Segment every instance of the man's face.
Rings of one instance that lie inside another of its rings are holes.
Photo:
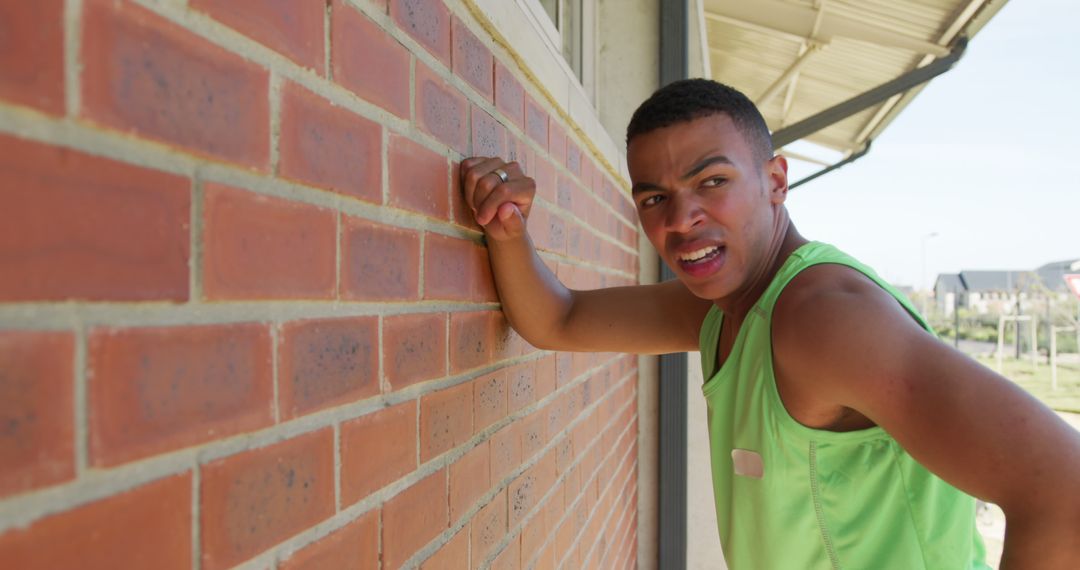
[[[775,236],[774,219],[776,209],[786,198],[786,162],[780,157],[764,162],[754,156],[753,149],[726,114],[714,114],[635,136],[629,145],[628,160],[634,199],[644,232],[667,264],[695,295],[712,301],[728,297],[750,286],[750,281],[762,273],[771,241]]]

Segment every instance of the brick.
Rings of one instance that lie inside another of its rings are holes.
[[[378,325],[377,316],[352,318],[309,320],[287,323],[282,328],[278,378],[282,418],[291,418],[329,407],[367,398],[380,393],[379,376]]]
[[[389,4],[390,15],[398,26],[411,36],[444,64],[449,67],[451,62],[451,17],[449,11],[441,0],[391,0]]]
[[[555,551],[553,545],[550,545],[544,549],[537,558],[535,565],[532,569],[536,570],[553,570],[556,568]]]
[[[491,323],[491,329],[492,357],[495,361],[529,354],[531,346],[513,329],[505,315],[500,311],[490,313]]]
[[[491,485],[489,465],[489,443],[484,442],[467,453],[450,467],[449,476],[449,509],[451,523],[458,521],[463,515],[471,509],[478,499],[490,489]]]
[[[557,362],[555,356],[547,356],[537,361],[537,368],[535,389],[537,399],[541,399],[554,392],[557,388]]]
[[[486,364],[491,360],[491,312],[481,311],[479,312],[464,312],[452,313],[450,317],[450,372],[454,374]]]
[[[362,14],[341,0],[334,0],[332,9],[331,64],[334,80],[359,96],[403,118],[408,118],[410,113],[409,88],[410,55],[406,48]]]
[[[74,408],[73,404],[74,368],[74,342],[70,332],[22,332],[0,332],[0,466],[0,497],[43,487],[74,478]]]
[[[411,401],[371,413],[341,425],[341,487],[343,504],[353,504],[415,469],[417,465],[417,406]]]
[[[546,417],[542,412],[537,411],[521,421],[521,438],[522,454],[524,459],[528,459],[543,449],[547,442],[545,433]]]
[[[291,82],[284,86],[282,96],[279,170],[282,176],[373,203],[382,203],[381,151],[382,137],[380,125],[338,106]]]
[[[524,90],[521,84],[507,66],[496,60],[494,67],[494,79],[495,101],[496,108],[521,129],[525,130],[524,94]]]
[[[481,509],[474,517],[471,523],[472,559],[477,562],[485,560],[490,554],[493,548],[500,542],[507,532],[507,494],[504,489],[489,503]]]
[[[199,37],[128,1],[87,0],[82,37],[82,109],[85,117],[111,127],[184,148],[188,151],[262,170],[267,167],[269,155],[269,78],[266,70]]]
[[[449,193],[449,176],[448,161],[446,157],[406,138],[392,133],[389,140],[388,159],[389,181],[389,205],[448,221],[450,204]]]
[[[467,117],[468,105],[463,95],[435,74],[428,66],[417,60],[415,67],[415,108],[417,126],[460,154],[466,154],[468,150],[467,140],[468,136]]]
[[[420,239],[417,231],[381,225],[357,218],[345,218],[343,231],[341,285],[342,297],[353,300],[390,301],[401,300],[416,300],[419,296],[419,279]]]
[[[496,433],[490,440],[491,468],[491,478],[494,483],[498,483],[520,465],[522,461],[521,438],[520,424],[509,424]]]
[[[93,330],[89,338],[90,460],[94,466],[108,466],[260,428],[272,423],[272,379],[270,335],[266,326],[255,324],[233,324],[229,325]]]
[[[539,553],[547,537],[546,518],[545,520],[546,509],[540,509],[526,524],[521,534],[521,549],[522,567],[526,566],[526,563]]]
[[[518,570],[521,568],[520,561],[520,534],[508,544],[495,558],[489,568],[492,570]]]
[[[566,250],[566,222],[559,214],[546,204],[534,202],[527,223],[527,231],[538,249],[564,254]],[[552,273],[556,273],[556,268],[551,266]]]
[[[39,520],[24,528],[15,528],[0,535],[0,564],[5,568],[24,570],[48,570],[74,568],[85,568],[119,570],[138,570],[149,568],[164,570],[188,570],[191,566],[191,475],[186,473],[144,485],[105,499]]]
[[[464,383],[422,397],[420,401],[420,461],[425,462],[463,443],[472,436],[472,413],[473,403],[472,384]]]
[[[482,227],[477,224],[473,213],[471,209],[465,201],[460,176],[460,162],[451,161],[451,186],[450,190],[451,204],[451,211],[454,223],[460,226],[476,231],[483,231]]]
[[[64,97],[63,26],[63,0],[40,0],[33,2],[6,2],[0,5],[0,22],[4,22],[4,33],[0,35],[0,98],[19,104],[31,106],[51,114],[60,115],[64,113],[65,103]]]
[[[460,530],[431,557],[421,564],[421,570],[458,570],[466,568],[471,568],[469,555],[470,537],[468,525]]]
[[[447,487],[447,471],[443,469],[414,484],[386,502],[383,509],[383,521],[382,536],[384,568],[399,568],[419,549],[448,527]]]
[[[203,291],[208,299],[299,298],[333,298],[336,288],[336,214],[331,211],[300,203],[264,196],[217,184],[207,184],[205,191],[203,242]]]
[[[506,128],[485,111],[473,104],[471,116],[472,153],[478,156],[505,157],[506,137]]]
[[[508,522],[511,527],[516,526],[535,506],[540,495],[536,476],[528,469],[513,481],[508,488]]]
[[[517,365],[507,371],[508,381],[508,411],[512,413],[532,403],[535,399],[534,385],[535,381],[535,364],[531,362]]]
[[[541,158],[539,154],[535,157],[533,169],[534,169],[534,177],[536,184],[536,196],[543,199],[550,204],[556,203],[557,197],[556,173],[554,167],[549,160]]]
[[[504,371],[500,370],[480,377],[473,381],[474,389],[474,432],[478,433],[497,421],[505,417],[507,413],[507,393],[506,376]]]
[[[576,186],[570,178],[559,174],[557,182],[557,203],[559,207],[569,211],[575,211],[575,195],[577,192]]]
[[[548,114],[531,96],[525,95],[525,132],[542,148],[547,149],[549,136],[548,127]]]
[[[431,314],[400,315],[384,317],[383,328],[383,364],[385,375],[391,390],[398,390],[416,383],[444,376],[446,372],[447,330],[447,316],[443,313]]]
[[[533,160],[531,156],[532,152],[526,143],[514,136],[508,134],[506,140],[506,158],[510,161],[516,162],[520,165],[522,172],[529,176],[533,175],[532,168]]]
[[[359,518],[318,541],[301,549],[285,560],[278,566],[279,570],[379,570],[379,510],[373,510],[360,516]]]
[[[428,233],[425,237],[424,278],[424,298],[430,300],[440,299],[485,302],[493,302],[498,300],[491,269],[486,248],[472,241],[445,236],[440,234]]]
[[[334,487],[333,430],[324,429],[269,446],[248,451],[207,464],[202,468],[201,485],[201,523],[202,567],[207,570],[230,567],[327,518],[334,513]]]
[[[582,175],[582,160],[581,149],[572,141],[568,140],[566,144],[566,167],[571,173],[580,178]]]
[[[180,301],[188,299],[188,281],[190,185],[182,178],[91,156],[82,153],[0,135],[0,167],[4,180],[4,207],[0,209],[0,301],[36,301],[78,299],[102,301],[171,300]]]
[[[191,6],[195,9],[205,12],[224,24],[286,56],[302,66],[314,69],[321,75],[325,74],[324,21],[326,7],[325,0],[290,1],[286,0],[191,0]]]
[[[477,36],[473,34],[461,20],[455,17],[452,22],[453,72],[479,91],[490,103],[494,101],[493,69],[494,59],[491,52]]]
[[[558,165],[565,165],[566,159],[567,138],[565,129],[558,123],[557,118],[553,116],[549,116],[548,139],[548,149],[551,160]]]

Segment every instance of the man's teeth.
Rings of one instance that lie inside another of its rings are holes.
[[[717,246],[709,246],[698,250],[680,255],[679,259],[683,261],[697,261],[718,250]]]

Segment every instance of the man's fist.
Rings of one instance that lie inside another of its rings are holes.
[[[466,203],[471,209],[478,224],[483,227],[489,239],[502,240],[518,238],[525,234],[526,222],[535,194],[535,181],[525,176],[517,162],[505,162],[499,158],[471,157],[462,161],[461,166],[462,189]]]

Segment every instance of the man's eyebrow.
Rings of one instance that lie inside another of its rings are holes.
[[[706,168],[714,164],[721,163],[729,165],[733,165],[732,161],[723,155],[715,155],[704,159],[695,165],[682,176],[684,180],[692,177],[698,174]]]
[[[706,158],[700,161],[696,164],[681,177],[685,180],[698,174],[706,168],[714,164],[720,163],[730,165],[734,163],[724,155],[716,155]],[[631,195],[647,191],[664,190],[664,188],[658,185],[650,183],[639,183],[633,185],[631,189]]]
[[[655,184],[649,183],[637,183],[632,186],[631,191],[632,195],[644,192],[658,190],[664,190],[661,186]]]

